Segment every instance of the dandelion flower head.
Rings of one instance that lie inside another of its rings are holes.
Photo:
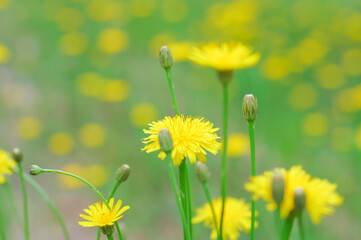
[[[180,165],[184,158],[188,157],[191,164],[196,163],[197,159],[202,163],[206,162],[206,151],[208,151],[215,155],[216,155],[221,146],[221,144],[217,141],[219,138],[215,132],[218,131],[218,128],[213,128],[213,124],[208,121],[206,121],[202,118],[185,117],[183,115],[179,116],[171,117],[166,117],[162,120],[153,122],[149,124],[149,129],[144,129],[143,132],[150,135],[142,140],[142,141],[146,146],[142,149],[148,153],[160,150],[160,144],[159,146],[158,135],[160,130],[166,128],[171,134],[173,142],[173,148],[171,155],[175,166]],[[166,156],[166,152],[161,151],[158,156],[162,161]]]
[[[241,231],[248,232],[251,228],[251,209],[250,204],[247,204],[244,199],[238,199],[230,197],[226,197],[226,202],[223,223],[223,239],[236,240],[239,236]],[[205,226],[212,229],[211,235],[211,239],[217,239],[217,232],[212,212],[211,207],[208,202],[201,207],[196,209],[196,215],[192,219],[192,223],[199,223],[204,222]],[[217,221],[218,227],[221,219],[222,205],[222,198],[212,199],[212,204],[213,204]],[[258,223],[256,222],[255,227]]]
[[[4,174],[11,175],[14,169],[15,169],[16,163],[11,157],[11,155],[7,152],[3,150],[0,149],[0,184],[6,183],[5,182],[5,177],[3,176]]]
[[[334,211],[334,207],[342,204],[343,198],[336,192],[337,184],[332,184],[327,180],[322,180],[318,178],[313,178],[302,169],[302,166],[293,166],[290,170],[280,169],[274,170],[277,172],[283,177],[285,186],[283,199],[280,205],[280,211],[281,217],[285,218],[295,209],[294,200],[294,193],[296,188],[300,187],[304,190],[306,199],[306,205],[305,207],[313,223],[318,224],[324,215],[331,215]],[[246,190],[254,193],[255,200],[261,198],[268,203],[267,208],[270,212],[277,208],[277,204],[272,197],[272,184],[274,172],[267,171],[261,175],[253,177],[251,177],[251,182],[245,183],[245,188]]]
[[[123,213],[130,208],[129,206],[125,206],[121,208],[122,201],[118,200],[114,207],[114,198],[111,198],[109,202],[110,210],[104,202],[102,204],[100,203],[95,203],[94,205],[90,205],[88,209],[84,209],[84,211],[89,215],[80,214],[79,216],[88,221],[80,221],[79,224],[80,225],[84,227],[93,227],[97,226],[102,227],[111,226],[118,220],[123,217]]]
[[[261,57],[259,53],[255,53],[252,49],[239,42],[227,42],[222,44],[215,43],[211,43],[204,45],[200,47],[196,47],[192,49],[189,55],[189,59],[195,63],[204,66],[211,67],[221,72],[226,71],[232,71],[232,70],[245,68],[253,66],[258,63],[259,59]]]

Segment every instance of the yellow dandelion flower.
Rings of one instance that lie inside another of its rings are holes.
[[[225,213],[223,223],[223,239],[236,240],[240,235],[239,231],[249,232],[251,225],[251,209],[250,204],[247,204],[244,199],[238,199],[230,197],[226,197]],[[196,215],[192,219],[192,223],[196,224],[203,222],[205,226],[212,229],[210,239],[217,239],[217,233],[215,223],[214,223],[212,211],[208,202],[201,207],[196,209]],[[222,208],[222,197],[217,199],[213,199],[212,203],[214,207],[217,223],[220,223]],[[257,221],[256,224],[257,227]]]
[[[122,200],[118,200],[114,207],[114,198],[111,198],[109,202],[110,210],[104,202],[102,204],[100,203],[95,203],[94,205],[90,205],[88,209],[84,209],[84,211],[89,215],[80,214],[79,216],[88,221],[80,221],[79,224],[80,225],[84,227],[93,227],[98,226],[100,227],[113,226],[114,222],[118,220],[123,217],[123,213],[130,208],[129,206],[125,206],[121,208]]]
[[[252,49],[238,42],[236,43],[231,42],[227,43],[223,43],[219,44],[215,43],[211,43],[197,48],[193,48],[189,56],[190,60],[200,65],[204,66],[211,67],[219,71],[229,71],[237,69],[245,68],[253,66],[259,61],[260,57],[260,53],[254,53]]]
[[[317,178],[313,178],[302,169],[302,166],[293,166],[290,170],[280,169],[275,170],[283,177],[285,185],[283,199],[280,205],[280,211],[281,217],[286,218],[294,209],[294,192],[297,187],[302,187],[304,190],[306,198],[306,209],[313,223],[319,223],[324,215],[328,215],[332,214],[334,210],[333,207],[339,205],[343,202],[343,198],[335,191],[337,186],[336,184],[331,184],[326,180],[322,180]],[[277,204],[272,197],[272,184],[274,173],[268,171],[261,175],[253,177],[251,177],[251,182],[245,183],[245,190],[253,192],[255,200],[261,198],[268,203],[267,208],[270,212],[277,208]]]
[[[0,184],[6,183],[5,182],[4,174],[11,175],[14,169],[15,169],[16,163],[11,157],[9,153],[5,151],[0,149]]]
[[[151,135],[146,138],[142,139],[142,142],[147,145],[141,150],[145,150],[148,153],[160,150],[160,146],[158,140],[158,135],[160,130],[166,128],[168,129],[172,136],[173,142],[173,149],[171,153],[174,165],[176,166],[180,165],[184,158],[188,157],[191,164],[195,164],[197,159],[202,163],[206,162],[206,150],[216,155],[221,146],[221,145],[217,140],[219,138],[215,132],[219,130],[218,128],[213,128],[213,124],[208,121],[204,121],[203,119],[189,117],[185,118],[182,114],[181,116],[169,117],[165,117],[165,119],[155,122],[149,123],[150,129],[143,129],[144,133]],[[158,156],[162,161],[166,156],[166,152],[161,151]]]

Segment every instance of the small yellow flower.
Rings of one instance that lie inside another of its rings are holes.
[[[1,184],[5,183],[5,179],[3,175],[6,174],[11,175],[14,169],[15,169],[16,163],[11,157],[9,153],[5,151],[0,149],[0,184]]]
[[[208,121],[204,121],[203,119],[189,117],[185,118],[182,114],[181,116],[169,117],[165,117],[165,119],[155,122],[149,123],[150,129],[143,129],[144,133],[151,135],[146,138],[142,139],[142,142],[147,145],[141,150],[145,150],[148,153],[160,150],[160,146],[158,140],[158,135],[160,130],[166,128],[168,129],[172,136],[173,144],[173,149],[171,153],[174,165],[176,166],[180,165],[184,158],[188,157],[191,164],[195,164],[197,159],[202,163],[206,162],[206,150],[216,155],[221,146],[221,145],[217,140],[219,138],[215,132],[218,131],[218,128],[213,128],[213,124]],[[158,156],[162,161],[166,156],[166,152],[161,151]]]
[[[201,47],[193,48],[189,56],[190,60],[200,65],[204,66],[211,67],[221,72],[226,71],[232,71],[232,70],[245,68],[253,66],[258,63],[260,57],[260,53],[254,53],[253,50],[239,42],[231,42],[227,43],[223,43],[219,44],[215,43],[210,43]]]
[[[320,223],[323,216],[332,214],[334,210],[333,207],[342,204],[343,199],[336,191],[337,184],[330,184],[327,180],[322,180],[318,178],[313,178],[302,169],[302,166],[293,166],[290,170],[280,169],[274,170],[283,176],[285,187],[283,198],[283,200],[280,205],[280,211],[281,217],[286,218],[294,209],[294,192],[297,187],[302,187],[305,193],[306,199],[306,209],[308,212],[313,223]],[[251,182],[245,183],[245,188],[246,190],[254,193],[255,200],[261,198],[267,202],[268,202],[267,208],[270,212],[277,208],[277,204],[272,197],[272,184],[274,173],[269,171],[261,175],[253,177],[251,177]]]
[[[235,240],[240,236],[239,231],[249,232],[251,225],[251,210],[250,204],[247,204],[244,199],[238,199],[230,197],[226,198],[225,212],[223,226],[223,239]],[[205,226],[212,229],[212,232],[210,238],[215,240],[217,237],[217,232],[213,217],[212,211],[208,202],[201,207],[196,209],[196,215],[192,219],[193,224],[204,222]],[[222,207],[222,198],[212,200],[218,225],[219,225],[221,217]]]
[[[80,214],[79,216],[88,221],[80,221],[79,224],[80,225],[84,227],[93,227],[97,226],[102,227],[111,226],[118,220],[123,217],[123,213],[130,208],[129,206],[125,206],[121,208],[122,200],[118,200],[115,206],[113,206],[114,204],[114,198],[111,198],[109,202],[110,210],[104,202],[102,204],[100,203],[95,203],[94,205],[90,205],[88,209],[84,209],[84,211],[89,215]]]

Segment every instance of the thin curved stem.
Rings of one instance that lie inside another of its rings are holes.
[[[24,177],[24,174],[21,163],[18,164],[18,165],[20,182],[21,182],[21,186],[23,198],[23,204],[24,230],[24,236],[26,240],[29,240],[30,238],[29,226],[28,209],[28,204],[26,188]]]
[[[256,163],[255,156],[255,128],[254,121],[248,121],[249,133],[250,142],[251,154],[251,172],[252,176],[255,176],[256,174],[256,168],[255,161]],[[254,240],[255,219],[255,201],[252,193],[251,212],[251,232],[250,234],[251,240]]]
[[[188,165],[186,162],[185,167],[185,171],[186,187],[187,201],[188,217],[189,229],[191,237],[193,237],[192,234],[192,221],[191,223],[192,217],[192,211],[191,194],[191,190],[189,178],[188,171]]]
[[[16,205],[16,202],[14,194],[8,181],[6,181],[3,185],[10,202],[11,206],[12,207],[15,214],[16,218],[19,223],[22,222],[18,208]]]
[[[212,200],[210,193],[209,187],[207,182],[203,182],[202,184],[207,198],[209,204],[210,204],[212,212],[213,218],[213,219],[217,233],[217,239],[219,240],[221,239],[220,236],[219,228],[215,212]]]
[[[96,187],[86,180],[74,174],[59,170],[53,169],[42,169],[41,172],[54,173],[62,174],[68,176],[72,177],[81,181],[90,187],[101,199],[106,205],[109,208],[107,209],[111,209],[111,208],[108,202]],[[118,232],[119,238],[120,239],[122,239],[122,235],[118,224],[119,223],[115,222],[116,227]]]
[[[174,89],[174,85],[172,79],[171,69],[169,68],[167,68],[165,69],[167,77],[170,90],[172,98],[172,99],[174,110],[177,116],[178,114],[179,116],[179,110],[175,95]]]
[[[183,230],[185,236],[187,233],[187,229],[189,229],[189,233],[190,232],[188,219],[189,221],[188,210],[187,192],[187,188],[186,171],[186,159],[183,159],[182,163],[179,166],[179,180],[180,192],[180,196],[182,204],[183,209],[186,217],[186,225],[183,225]]]

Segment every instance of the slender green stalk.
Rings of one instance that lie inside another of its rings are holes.
[[[7,239],[6,236],[5,228],[3,220],[3,214],[2,216],[3,211],[1,209],[0,214],[0,234],[1,240],[5,240]],[[1,201],[2,201],[2,199],[0,196],[0,208],[4,207],[1,205],[3,205]]]
[[[25,239],[28,240],[30,239],[29,227],[28,208],[28,204],[26,188],[24,177],[24,174],[21,163],[18,164],[18,170],[19,168],[18,174],[20,179],[22,192],[23,198],[23,204],[24,230]]]
[[[113,235],[111,234],[109,235],[107,235],[108,240],[114,240]]]
[[[111,208],[108,202],[96,187],[86,180],[74,174],[59,170],[53,169],[42,169],[41,172],[54,173],[62,174],[68,176],[72,177],[81,181],[90,187],[101,199],[106,205],[110,210]],[[122,235],[118,224],[116,221],[115,223],[118,233],[118,235],[120,240],[122,239]]]
[[[172,159],[168,157],[169,155],[168,153],[167,156],[168,160],[169,174],[177,203],[178,207],[181,217],[183,225],[184,233],[184,239],[187,240],[191,240],[191,237],[187,221],[186,213],[184,209],[181,200],[181,196],[180,198],[179,192],[176,181],[173,165],[173,163]]]
[[[185,172],[186,186],[187,202],[188,216],[189,230],[192,238],[192,221],[191,223],[192,217],[192,210],[191,195],[191,191],[189,178],[188,171],[188,165],[189,164],[185,163]]]
[[[220,225],[220,234],[221,240],[223,237],[223,220],[225,212],[226,197],[227,187],[227,157],[228,135],[228,84],[223,84],[223,148],[221,164],[221,187],[222,203],[222,207]]]
[[[169,68],[167,68],[165,69],[167,77],[170,90],[172,98],[173,105],[175,113],[177,114],[175,115],[179,115],[179,110],[176,99],[174,89],[174,85],[172,79],[171,69]]]
[[[278,206],[276,210],[274,213],[274,219],[276,227],[277,235],[278,235],[278,239],[282,240],[282,231],[280,217],[280,209]]]
[[[304,240],[305,239],[304,235],[304,231],[302,217],[302,212],[300,212],[297,217],[298,219],[297,218],[298,222],[298,225],[300,237],[301,240]]]
[[[284,225],[283,232],[283,240],[288,240],[290,236],[292,230],[294,219],[294,214],[292,211],[289,216],[286,220]]]
[[[114,186],[112,191],[107,200],[109,202],[110,200],[114,195],[121,182],[117,181],[116,182]],[[101,233],[101,229],[99,226],[97,234],[97,240],[101,239],[100,238]]]
[[[210,204],[212,212],[213,218],[217,233],[217,239],[219,240],[221,239],[219,229],[217,220],[213,204],[212,199],[211,197],[208,183],[206,181],[202,183],[207,199],[209,204]]]
[[[187,191],[187,186],[186,173],[186,159],[183,159],[183,160],[179,167],[179,178],[180,194],[182,205],[186,218],[186,225],[183,226],[184,235],[186,235],[186,229],[189,229],[189,225],[190,225],[188,221],[189,220],[188,211]]]
[[[66,226],[63,219],[60,214],[60,213],[56,207],[56,206],[49,196],[46,193],[31,177],[25,174],[24,175],[24,180],[41,196],[48,205],[53,212],[57,219],[62,229],[66,240],[70,240],[69,234],[67,230]]]
[[[8,196],[11,207],[12,207],[15,214],[16,218],[20,224],[21,221],[22,222],[18,208],[16,204],[16,202],[13,191],[12,190],[11,186],[7,180],[3,185],[6,192],[7,197]]]
[[[249,133],[250,140],[251,156],[251,172],[252,176],[255,176],[256,174],[256,170],[255,161],[256,163],[255,156],[255,128],[254,121],[248,121]],[[252,193],[251,212],[251,232],[250,234],[251,240],[255,239],[254,238],[255,218],[255,201]]]

